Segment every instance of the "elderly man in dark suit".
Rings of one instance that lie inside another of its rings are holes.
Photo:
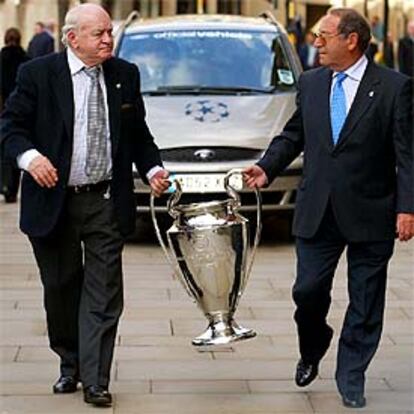
[[[50,346],[60,357],[61,376],[53,388],[55,393],[76,392],[79,380],[83,385],[85,402],[97,405],[111,405],[111,395],[108,390],[115,335],[123,304],[121,256],[125,235],[134,230],[136,212],[133,194],[132,162],[135,162],[141,177],[148,180],[155,194],[160,195],[168,186],[168,173],[163,169],[158,149],[145,121],[145,111],[140,91],[139,72],[135,66],[112,56],[113,41],[111,19],[102,7],[92,4],[82,4],[68,12],[63,30],[64,40],[69,46],[64,52],[37,59],[23,66],[18,77],[16,90],[10,97],[1,118],[1,143],[6,154],[24,170],[22,186],[20,229],[29,236],[39,268],[43,285]]]
[[[334,331],[326,322],[331,300],[330,293],[335,271],[341,254],[347,249],[349,303],[339,340],[336,375],[337,386],[345,406],[355,408],[364,407],[365,372],[378,346],[382,328],[388,262],[392,256],[395,236],[405,242],[414,236],[414,203],[412,94],[410,78],[368,61],[364,54],[370,40],[370,29],[366,20],[353,9],[331,9],[323,18],[315,45],[319,49],[320,62],[324,67],[305,72],[299,79],[296,111],[279,136],[275,137],[261,160],[245,170],[245,179],[248,185],[261,187],[272,181],[303,150],[304,158],[303,176],[298,189],[293,227],[297,251],[297,275],[293,290],[293,297],[296,304],[295,320],[297,325],[301,358],[297,365],[296,380],[297,386],[307,386],[317,377],[319,363],[329,346]]]

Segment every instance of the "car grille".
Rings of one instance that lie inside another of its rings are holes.
[[[165,149],[161,151],[161,156],[163,161],[178,162],[214,162],[231,161],[259,159],[263,151],[262,150],[243,148],[219,147],[190,147],[184,148]]]

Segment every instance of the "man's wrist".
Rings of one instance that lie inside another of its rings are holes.
[[[158,172],[163,170],[162,166],[156,165],[149,170],[146,175],[147,180],[150,181]]]
[[[35,157],[43,155],[40,153],[35,149],[30,149],[17,156],[16,161],[19,168],[25,171],[28,171],[29,166]]]

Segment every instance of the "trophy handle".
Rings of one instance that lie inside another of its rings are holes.
[[[247,275],[249,275],[251,271],[254,259],[259,243],[262,229],[261,212],[262,207],[261,196],[257,186],[254,188],[257,202],[256,226],[256,230],[253,247],[251,252],[250,259],[249,263],[247,267]],[[235,174],[243,175],[243,169],[239,168],[236,168],[229,171],[226,175],[224,179],[224,186],[228,194],[235,202],[237,209],[241,204],[240,197],[236,189],[230,185],[230,177]]]
[[[162,237],[155,211],[154,204],[155,195],[151,190],[150,201],[150,207],[151,215],[156,235],[157,238],[167,259],[168,263],[172,266],[175,271],[177,271],[177,267],[174,260],[173,260],[165,243]],[[176,190],[173,192],[168,200],[167,205],[168,212],[174,219],[177,217],[178,213],[175,208],[180,198],[182,193],[182,189],[180,184],[177,180],[173,180],[174,185],[175,183]]]
[[[172,185],[174,184],[175,188],[167,202],[167,209],[169,214],[172,218],[176,219],[178,215],[179,214],[175,208],[175,207],[178,203],[181,197],[182,193],[182,188],[180,183],[177,179],[173,179],[172,181]]]
[[[186,285],[182,280],[180,276],[180,271],[179,267],[171,255],[162,237],[155,211],[154,204],[155,195],[151,190],[150,201],[150,207],[151,215],[156,235],[158,241],[161,246],[168,263],[169,263],[173,270],[175,274],[183,286],[189,296],[194,300],[192,293]],[[167,203],[168,212],[174,219],[180,214],[176,211],[175,207],[178,202],[180,198],[182,193],[182,189],[180,184],[177,179],[172,181],[175,185],[176,189],[172,194],[169,199]]]

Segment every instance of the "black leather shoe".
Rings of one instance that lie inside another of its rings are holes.
[[[87,403],[92,404],[96,406],[110,406],[112,403],[112,397],[106,388],[98,385],[92,385],[84,388],[84,401]]]
[[[309,385],[316,377],[318,373],[318,363],[311,364],[307,363],[300,359],[297,365],[295,379],[297,386],[302,387]]]
[[[71,376],[66,376],[62,375],[53,386],[53,393],[58,394],[73,393],[77,391],[77,385],[79,381],[77,377]]]
[[[361,408],[365,407],[366,403],[366,398],[362,395],[353,395],[345,396],[347,395],[342,395],[342,399],[343,403],[344,406],[350,408]]]

